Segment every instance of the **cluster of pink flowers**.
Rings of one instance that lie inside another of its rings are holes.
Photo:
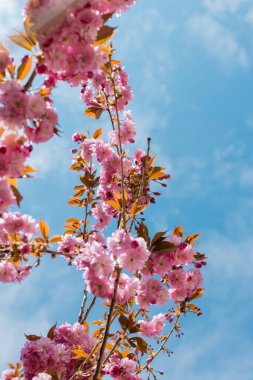
[[[44,55],[46,66],[46,71],[49,76],[57,80],[66,80],[74,86],[86,81],[90,75],[97,71],[104,61],[105,55],[100,45],[95,43],[98,32],[104,24],[103,16],[115,12],[119,13],[128,8],[136,1],[132,0],[94,0],[96,1],[82,0],[77,1],[69,0],[37,0],[39,1],[29,0],[26,5],[25,12],[32,20],[37,37]]]
[[[3,127],[8,131],[11,129],[15,131],[20,128],[24,128],[25,132],[23,143],[26,140],[37,143],[45,142],[53,137],[58,118],[56,113],[52,107],[51,102],[45,101],[40,94],[32,93],[26,93],[24,86],[14,80],[4,81],[0,86],[0,120]],[[31,121],[31,126],[27,123]]]
[[[136,363],[135,361],[128,358],[127,357],[122,359],[118,358],[116,355],[112,355],[110,359],[110,362],[105,366],[104,370],[105,374],[106,374],[110,375],[113,379],[118,380],[139,380],[143,379],[140,376],[136,375]]]
[[[76,361],[72,352],[73,349],[78,348],[83,349],[86,353],[90,353],[95,343],[95,339],[91,338],[86,331],[84,326],[77,323],[72,326],[66,323],[65,323],[54,330],[53,338],[46,338],[42,337],[32,341],[28,341],[21,350],[21,359],[24,370],[24,375],[26,380],[44,379],[41,373],[45,371],[51,371],[55,373],[59,379],[68,380],[74,373]]]
[[[2,213],[8,209],[8,208],[16,203],[16,200],[12,191],[9,184],[8,183],[4,178],[0,178],[0,213]]]
[[[35,220],[31,216],[27,215],[22,215],[18,212],[5,212],[0,220],[0,244],[8,244],[9,240],[8,239],[8,234],[18,234],[22,237],[24,242],[27,242],[31,237],[37,233],[38,226]]]
[[[80,247],[82,247],[84,246],[84,242],[82,238],[76,238],[76,237],[69,234],[67,234],[61,237],[61,241],[58,246],[58,252],[62,252],[68,254],[77,254],[79,251]]]
[[[31,252],[31,246],[29,240],[32,236],[36,234],[38,227],[35,220],[28,215],[22,215],[16,211],[15,213],[9,212],[5,212],[0,219],[0,245],[4,247],[5,253],[5,261],[0,262],[0,282],[20,282],[29,275],[31,268],[30,264],[23,267],[14,265],[16,264],[12,260],[12,253],[10,247],[13,241],[9,239],[10,235],[18,234],[18,238],[14,243],[16,252],[19,252],[23,257]]]
[[[17,266],[17,267],[11,262],[0,262],[0,282],[6,283],[13,282],[20,282],[30,274],[31,266],[28,265],[23,267]]]
[[[147,244],[143,238],[135,238],[128,232],[123,229],[118,229],[112,236],[107,239],[107,244],[114,257],[117,258],[118,264],[129,272],[133,274],[137,271],[143,268],[144,265],[149,256],[149,252],[147,248]]]
[[[165,318],[163,314],[161,312],[153,317],[151,321],[140,320],[138,323],[140,324],[140,329],[139,334],[146,337],[150,338],[156,335],[159,335],[163,330],[165,326]]]
[[[0,43],[0,73],[4,72],[8,66],[12,63],[12,58],[11,58],[9,53],[7,49],[6,49],[2,43]]]
[[[111,61],[109,71],[109,75],[101,69],[84,84],[82,91],[81,98],[88,107],[100,108],[101,110],[105,110],[109,107],[112,112],[118,111],[123,112],[130,101],[133,97],[132,89],[128,82],[128,76],[126,72],[122,67],[120,62],[116,61]],[[125,130],[125,136],[129,135],[130,142],[133,142],[132,137],[135,133],[134,128],[134,124],[131,118],[131,113],[127,113],[126,116],[127,121],[125,126],[123,126],[123,130]],[[118,139],[114,136],[115,141]],[[122,137],[124,137],[123,133]]]
[[[13,133],[5,134],[1,140],[0,151],[0,177],[12,177],[17,178],[22,176],[22,171],[24,167],[25,161],[29,156],[31,148],[28,146],[24,145],[24,138],[20,137]]]

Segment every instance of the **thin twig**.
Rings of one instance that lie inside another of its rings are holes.
[[[96,301],[96,297],[94,296],[87,310],[86,311],[86,312],[83,318],[82,318],[80,323],[82,324],[88,317],[88,316]]]
[[[110,307],[106,325],[104,335],[100,349],[96,368],[93,380],[98,380],[99,375],[101,370],[102,362],[105,349],[108,337],[111,324],[112,317],[116,301],[118,288],[121,271],[121,270],[118,266],[116,269],[117,273],[117,276],[115,281],[114,292]]]
[[[148,138],[148,144],[146,157],[144,162],[143,165],[142,175],[138,192],[136,199],[136,204],[138,207],[138,203],[142,194],[143,189],[144,185],[144,179],[146,171],[147,162],[149,157],[150,149],[150,144],[151,138]],[[129,231],[131,231],[135,220],[134,215],[133,215],[131,223],[129,229]]]
[[[82,302],[79,313],[78,318],[78,323],[82,323],[81,322],[83,318],[84,310],[86,304],[87,298],[87,291],[85,288],[84,293],[84,294]]]
[[[173,325],[173,326],[169,333],[166,337],[159,349],[154,353],[150,359],[149,363],[145,363],[147,364],[145,366],[140,368],[137,372],[137,374],[142,372],[149,367],[150,363],[155,359],[164,348],[169,339],[174,331],[178,323],[180,316],[181,315],[178,315],[174,324]]]

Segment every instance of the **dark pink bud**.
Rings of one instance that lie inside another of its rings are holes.
[[[166,188],[167,186],[167,184],[163,183],[161,185]]]
[[[138,248],[139,247],[139,243],[135,240],[131,242],[131,248]]]
[[[43,63],[38,63],[36,67],[36,72],[39,74],[44,74],[47,70],[47,66]]]
[[[7,147],[3,145],[3,146],[0,147],[0,153],[5,154],[7,150]]]
[[[159,192],[154,192],[154,195],[159,196],[162,194]]]
[[[156,202],[155,198],[151,197],[150,200],[151,203],[153,204],[157,203]]]

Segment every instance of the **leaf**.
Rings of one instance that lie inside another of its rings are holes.
[[[104,325],[107,323],[104,321],[99,320],[95,320],[91,323],[93,324],[96,325],[94,324],[100,325]]]
[[[195,305],[193,304],[187,304],[186,306],[190,312],[197,314],[195,315],[200,315],[201,313],[200,309]]]
[[[177,226],[173,232],[173,235],[180,237],[184,236],[183,235],[183,231],[184,232],[183,228],[179,225],[178,228]]]
[[[20,206],[20,204],[23,199],[23,197],[17,188],[18,187],[16,187],[12,185],[11,184],[11,189],[16,199],[17,205]]]
[[[54,243],[61,242],[62,241],[62,237],[60,235],[56,235],[52,237],[51,237],[49,241],[50,243]]]
[[[185,241],[187,243],[191,245],[194,245],[195,240],[197,240],[201,234],[202,233],[198,233],[196,234],[192,234],[188,236],[186,236]]]
[[[22,32],[17,35],[13,35],[9,36],[10,40],[13,42],[17,45],[29,51],[30,51],[37,45],[32,42],[34,41],[31,41],[26,33]]]
[[[105,201],[105,203],[106,203],[112,207],[113,208],[119,210],[121,210],[121,206],[119,202],[117,201],[109,200],[111,201]]]
[[[70,351],[76,355],[73,358],[73,359],[86,358],[90,355],[87,353],[82,349],[74,349]]]
[[[49,227],[47,223],[45,221],[41,220],[39,222],[39,228],[41,233],[43,237],[47,240],[49,236]]]
[[[19,66],[17,74],[17,80],[19,80],[21,81],[25,79],[29,73],[32,67],[32,65],[33,61],[32,56],[30,56]]]
[[[12,186],[16,188],[18,188],[18,183],[16,178],[7,178],[7,182]]]
[[[27,340],[30,341],[35,341],[41,339],[41,337],[36,335],[28,335],[24,334]]]
[[[204,288],[198,288],[195,293],[194,293],[192,297],[191,297],[186,300],[191,301],[197,299],[203,296],[204,290]]]
[[[157,153],[155,156],[149,158],[148,165],[148,167],[151,167],[154,163],[157,157]]]
[[[92,335],[92,337],[98,338],[101,333],[103,332],[104,328],[100,328],[96,330],[95,330]]]
[[[154,245],[153,246],[152,252],[155,253],[165,253],[175,249],[176,246],[172,243],[168,241],[166,241],[162,240],[164,241],[159,241]]]
[[[122,356],[124,358],[128,356],[126,355],[128,355],[130,351],[130,347],[128,347],[123,351]]]
[[[44,87],[40,89],[38,93],[44,98],[49,96],[51,93],[51,89],[46,87]]]
[[[111,349],[115,346],[114,345],[110,343],[106,343],[106,349],[112,350]]]
[[[156,245],[154,244],[161,240],[164,240],[165,239],[164,235],[168,232],[166,231],[162,231],[164,232],[157,232],[153,238],[151,242],[151,246]]]
[[[73,223],[71,222],[78,223],[79,223],[79,220],[78,219],[73,217],[74,218],[69,218],[65,221],[68,223]]]
[[[89,326],[87,321],[85,319],[82,324],[85,328],[85,332],[88,333],[89,333]]]
[[[166,174],[162,171],[166,168],[158,167],[154,167],[149,170],[149,178],[154,180],[157,179],[158,179],[164,176]]]
[[[28,165],[27,165],[23,168],[22,173],[24,175],[26,175],[30,173],[35,173],[39,171],[35,169]]]
[[[114,35],[116,27],[112,27],[105,25],[103,25],[99,30],[97,34],[97,39],[96,37],[95,45],[99,44],[100,45],[105,43],[106,42]]]
[[[94,132],[93,137],[95,139],[99,139],[101,137],[103,130],[101,127],[100,129],[98,129]]]
[[[97,120],[99,119],[103,111],[103,109],[102,108],[94,107],[88,107],[85,111],[84,115],[85,114],[88,117],[92,117]]]
[[[112,13],[108,13],[103,15],[102,18],[102,19],[104,22],[105,24],[111,17],[112,19],[112,17],[114,13],[113,11]]]
[[[121,314],[118,320],[123,330],[126,330],[128,328],[129,324],[129,320],[125,315]]]
[[[130,213],[130,217],[134,217],[136,215],[141,212],[148,207],[148,203],[143,205],[138,205],[136,202],[132,205]]]
[[[142,237],[146,242],[149,247],[150,243],[150,239],[148,230],[147,226],[143,223],[141,223],[138,228],[137,231],[137,235],[138,237]]]
[[[15,68],[15,64],[13,63],[8,66],[8,71],[12,78],[14,78]]]
[[[76,206],[80,207],[81,202],[78,198],[74,198],[74,196],[68,203],[69,206]]]
[[[47,337],[52,340],[54,339],[54,332],[57,325],[57,323],[55,323],[50,329],[48,332]]]
[[[148,344],[147,343],[145,340],[139,337],[134,337],[129,339],[130,342],[136,342],[137,347],[142,353],[146,353],[147,351]]]

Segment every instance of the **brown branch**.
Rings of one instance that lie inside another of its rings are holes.
[[[81,324],[87,319],[89,314],[91,310],[95,304],[96,300],[96,297],[93,297],[93,298],[84,316],[81,320],[80,322]]]
[[[100,349],[96,368],[93,380],[98,380],[100,374],[102,363],[104,353],[107,341],[109,334],[114,307],[116,302],[118,288],[121,271],[122,270],[118,267],[116,268],[117,274],[117,276],[115,281],[114,292],[110,307],[109,312],[107,319],[107,323],[105,329],[104,335]]]
[[[77,322],[80,323],[81,323],[82,319],[83,319],[84,309],[86,304],[87,298],[87,291],[85,288],[84,293],[84,294],[82,302],[79,313]]]
[[[35,67],[30,77],[24,87],[25,92],[27,92],[30,88],[32,85],[35,78],[37,74],[36,67]]]

